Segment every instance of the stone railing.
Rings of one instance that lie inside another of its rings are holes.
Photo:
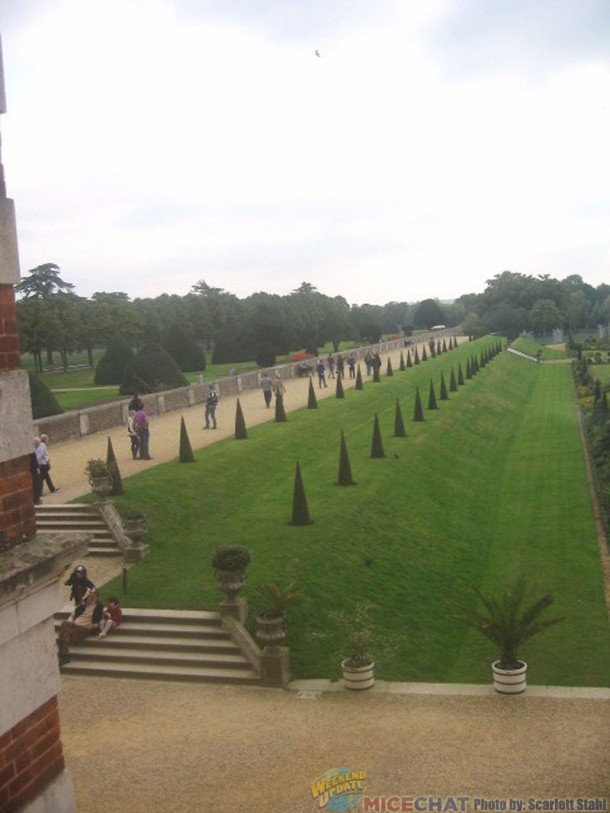
[[[54,443],[76,439],[119,426],[127,424],[129,398],[35,420],[33,424],[34,435],[45,433],[52,437]],[[203,403],[209,390],[209,383],[198,382],[184,387],[141,396],[147,413],[152,416],[158,416],[170,411],[181,410]],[[264,370],[257,370],[216,380],[218,392],[221,397],[238,396],[242,392],[259,388]],[[346,356],[348,352],[354,354],[359,361],[369,352],[382,354],[402,348],[411,343],[409,339],[403,338],[341,352]],[[303,362],[293,362],[273,367],[273,373],[284,380],[295,378],[302,374],[300,369]],[[417,336],[417,342],[427,341],[431,336]],[[307,362],[312,372],[315,365],[315,359],[311,359]],[[442,335],[449,335],[456,331],[446,330]],[[434,333],[434,339],[440,338],[440,334]]]

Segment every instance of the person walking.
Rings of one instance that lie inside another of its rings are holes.
[[[318,377],[319,388],[326,388],[327,384],[325,378],[325,366],[321,358],[316,366],[316,370]]]
[[[269,408],[271,403],[273,390],[273,384],[272,380],[267,372],[265,372],[260,381],[260,386],[263,392],[265,403],[267,408]]]
[[[54,493],[58,490],[53,483],[50,474],[51,465],[47,446],[44,439],[48,440],[48,435],[41,435],[43,436],[34,438],[34,444],[36,457],[40,474],[41,484],[41,495],[44,482],[46,483],[50,492]]]
[[[135,460],[138,456],[139,446],[139,437],[135,427],[134,421],[135,411],[130,409],[128,416],[127,423],[128,436],[130,437],[132,458]]]
[[[146,412],[143,408],[135,412],[134,419],[134,426],[138,435],[139,443],[139,449],[140,459],[147,460],[152,459],[150,455],[149,448],[150,433],[149,426],[149,419]]]
[[[215,414],[219,399],[216,389],[216,384],[212,383],[210,387],[210,390],[206,398],[205,415],[205,422],[204,429],[217,429],[217,423]],[[210,428],[210,421],[212,422],[212,426]]]

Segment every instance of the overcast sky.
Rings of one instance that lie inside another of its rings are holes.
[[[82,297],[98,291],[126,291],[131,297],[187,292],[199,279],[243,297],[257,291],[286,294],[307,280],[328,296],[342,295],[352,304],[445,299],[483,290],[488,279],[505,270],[561,278],[577,273],[594,286],[610,279],[610,4],[606,0],[103,0],[0,0],[0,15],[8,112],[0,121],[8,193],[16,202],[22,275],[39,264],[54,261]]]

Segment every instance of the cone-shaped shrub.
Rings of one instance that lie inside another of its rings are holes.
[[[428,407],[429,410],[434,410],[438,409],[434,388],[432,380],[430,380]]]
[[[345,486],[356,485],[355,481],[353,480],[349,458],[343,430],[341,430],[341,437],[340,454],[338,476],[338,485]]]
[[[302,479],[301,471],[299,462],[297,460],[296,467],[293,496],[292,515],[292,519],[289,524],[296,526],[305,526],[311,524],[311,521],[306,496]]]
[[[342,376],[338,375],[336,379],[336,398],[340,399],[344,399],[344,390],[342,382]]]
[[[424,345],[422,352],[422,356],[421,358],[422,362],[426,361],[428,357],[427,358],[427,354],[425,346]]]
[[[110,495],[115,496],[120,495],[124,493],[124,489],[120,472],[118,466],[113,448],[112,442],[110,437],[107,438],[107,450],[106,463],[110,470],[113,482],[113,486]]]
[[[410,349],[407,352],[407,360],[406,364],[407,368],[411,368],[413,365]]]
[[[106,351],[97,364],[94,377],[94,383],[98,385],[120,385],[128,365],[132,360],[134,356],[134,352],[125,339],[121,334],[116,334],[109,342]]]
[[[399,399],[396,399],[395,415],[394,428],[394,437],[406,437],[406,432],[400,406]]]
[[[235,429],[235,439],[247,439],[247,430],[243,413],[239,399],[238,397],[236,406]]]
[[[457,390],[457,384],[455,375],[453,367],[451,369],[450,379],[450,383],[449,388],[450,392],[456,392]]]
[[[358,363],[355,384],[355,390],[363,390],[363,381],[361,371],[361,367]]]
[[[190,441],[185,424],[184,417],[181,417],[179,447],[179,462],[186,463],[195,462],[195,460]]]
[[[386,376],[393,376],[393,370],[391,362],[391,360],[388,356],[386,370]]]
[[[275,422],[286,422],[287,419],[284,406],[283,397],[283,393],[278,393],[276,397],[275,406]]]
[[[371,449],[371,458],[383,458],[385,455],[377,413],[375,413]]]
[[[461,363],[459,363],[458,368],[458,386],[463,386],[465,382],[464,381],[464,377],[462,369]]]
[[[405,371],[405,362],[403,353],[402,350],[400,354],[399,371]]]
[[[446,386],[443,372],[441,370],[440,393],[440,400],[448,400],[448,394]]]
[[[308,398],[307,409],[317,409],[318,407],[317,399],[313,385],[312,379],[310,377],[309,381]]]
[[[425,420],[419,390],[417,386],[415,400],[413,420],[415,422],[422,422]]]
[[[32,408],[33,418],[37,419],[64,413],[56,397],[38,375],[28,371],[31,404]]]

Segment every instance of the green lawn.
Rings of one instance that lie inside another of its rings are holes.
[[[293,672],[301,677],[337,675],[337,650],[309,634],[326,628],[327,611],[367,600],[375,602],[380,626],[390,631],[398,646],[379,665],[379,676],[390,680],[488,683],[493,647],[457,620],[458,607],[472,601],[472,582],[488,590],[503,586],[524,571],[538,590],[553,593],[564,622],[530,641],[521,653],[530,663],[532,684],[609,685],[610,637],[596,537],[580,445],[569,365],[535,365],[503,352],[444,402],[439,400],[440,372],[448,384],[451,370],[489,343],[489,338],[469,344],[374,384],[366,378],[364,390],[320,402],[319,409],[290,413],[288,423],[271,423],[252,428],[246,441],[227,440],[196,452],[196,464],[168,463],[123,481],[127,492],[116,504],[141,507],[149,519],[151,555],[129,573],[127,606],[215,609],[220,596],[210,566],[211,551],[220,543],[245,543],[253,553],[248,583],[296,581],[308,599],[292,611],[290,640]],[[299,529],[289,525],[295,463],[299,459],[313,524]],[[337,487],[340,429],[344,429],[356,487]],[[374,414],[379,415],[386,455],[384,459],[369,458]],[[395,399],[399,398],[409,437],[393,438]],[[425,423],[412,421],[415,386],[421,388]],[[431,379],[440,409],[426,410]],[[119,580],[107,589],[121,595]]]

